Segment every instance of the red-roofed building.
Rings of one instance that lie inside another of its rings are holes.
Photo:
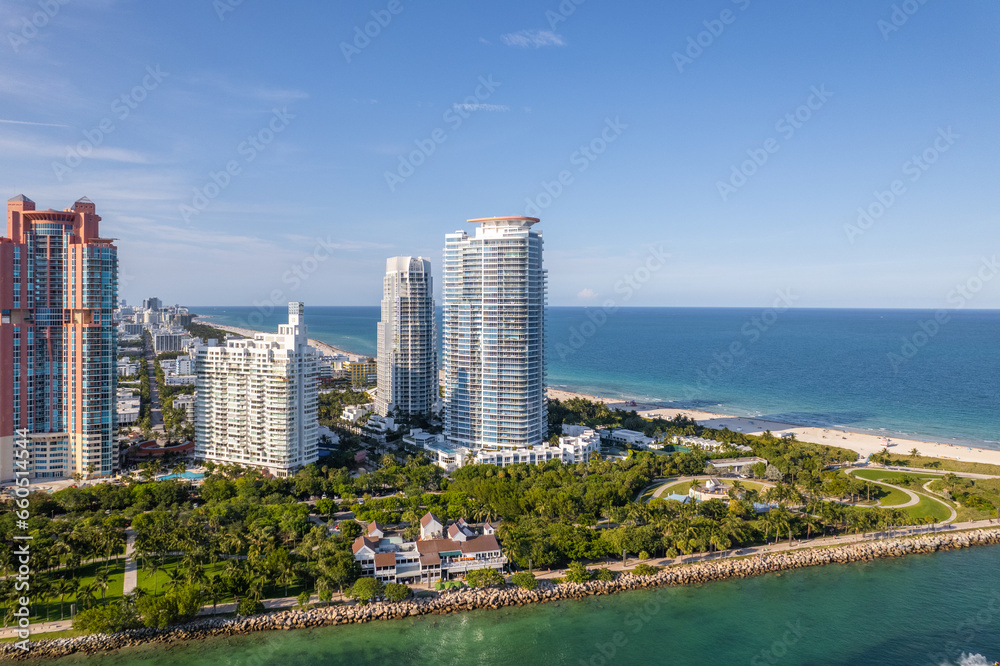
[[[495,536],[491,535],[477,535],[466,523],[464,529],[460,523],[450,525],[447,531],[450,538],[423,538],[415,542],[402,542],[396,537],[377,539],[366,536],[357,537],[352,547],[356,559],[361,565],[363,574],[388,582],[428,583],[464,574],[472,570],[487,568],[501,570],[507,561]],[[422,530],[432,530],[441,523],[429,512],[421,521]]]

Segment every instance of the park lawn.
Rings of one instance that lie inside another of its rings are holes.
[[[138,572],[137,586],[150,595],[153,595],[155,586],[157,596],[161,595],[166,591],[169,580],[169,572],[176,570],[180,564],[174,556],[156,573],[155,581],[152,571],[144,570],[140,559]],[[221,574],[225,568],[225,561],[212,564],[207,564],[203,568],[208,578],[212,579]]]
[[[941,501],[929,498],[929,496],[918,493],[921,498],[918,504],[904,509],[910,516],[916,520],[921,521],[925,519],[929,516],[935,517],[939,523],[948,519],[951,514],[946,505]]]
[[[36,597],[36,601],[33,605],[31,623],[60,620],[70,618],[70,607],[71,603],[77,603],[77,611],[82,610],[78,601],[78,594],[66,596],[63,601],[61,618],[59,599],[58,595],[51,596],[46,604]],[[109,572],[109,585],[104,594],[104,600],[117,599],[121,597],[123,589],[124,567],[124,560],[111,561]],[[95,580],[98,570],[103,570],[106,565],[102,562],[94,562],[83,566],[78,569],[76,578],[80,583],[81,588],[91,583]],[[57,570],[45,575],[49,581],[59,581],[59,574],[70,575],[67,570]],[[97,591],[95,595],[97,604],[101,603],[101,592]]]
[[[966,462],[932,457],[890,454],[888,464],[895,466],[901,466],[921,468],[931,467],[945,471],[987,474],[1000,476],[1000,466],[983,463]]]
[[[155,582],[157,596],[163,595],[167,590],[167,586],[169,582],[169,572],[177,569],[179,565],[175,558],[158,571]],[[154,587],[154,578],[151,571],[144,571],[140,565],[137,585],[150,595],[153,595]],[[285,597],[285,585],[269,584],[264,587],[261,600]],[[226,561],[221,561],[214,564],[206,564],[203,568],[208,578],[213,579],[225,572]],[[287,587],[288,596],[296,596],[305,590],[313,591],[309,580],[300,580],[296,583]],[[226,598],[220,598],[219,603],[226,603],[232,601],[231,597]],[[210,599],[203,599],[203,605],[210,605]]]
[[[882,484],[877,484],[888,494],[881,498],[879,506],[886,508],[892,508],[906,503],[910,501],[910,497],[904,492],[896,488],[892,488]]]
[[[661,499],[670,494],[680,494],[687,495],[694,481],[684,481],[670,484],[660,487],[665,489],[660,496]]]

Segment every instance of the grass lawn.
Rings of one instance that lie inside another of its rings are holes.
[[[880,487],[888,493],[887,495],[881,498],[880,506],[886,508],[890,508],[905,504],[910,501],[910,497],[904,492],[895,488],[891,488],[880,484]]]
[[[173,557],[165,566],[157,572],[155,582],[157,596],[162,595],[166,592],[169,581],[169,572],[176,570],[180,564]],[[141,567],[141,559],[138,574],[138,586],[152,596],[154,588],[154,578],[151,571],[144,571]],[[265,585],[261,599],[281,598],[286,596],[286,589],[284,585]],[[226,561],[221,561],[214,564],[208,564],[204,566],[205,573],[209,579],[214,579],[225,571]],[[301,581],[297,584],[287,586],[287,596],[296,596],[307,589],[309,581]],[[219,603],[225,603],[233,601],[231,597],[226,599],[220,599]],[[211,604],[210,600],[206,599],[203,604]]]
[[[79,594],[68,595],[64,598],[62,606],[62,618],[60,613],[59,594],[50,593],[47,605],[39,595],[34,597],[35,602],[32,606],[31,623],[69,619],[70,615],[70,604],[77,603],[77,610],[80,610]],[[108,587],[104,594],[105,599],[115,599],[122,596],[124,571],[124,560],[111,561],[109,572]],[[95,562],[79,567],[76,577],[81,588],[92,583],[95,579],[98,571],[103,571],[105,567],[104,563]],[[58,581],[61,575],[68,577],[72,574],[69,570],[56,570],[44,576],[50,582]],[[102,592],[97,590],[94,595],[100,604]],[[43,574],[36,574],[41,579]]]
[[[951,514],[946,506],[942,502],[921,494],[921,499],[919,503],[904,510],[917,520],[922,520],[929,516],[933,516],[940,522],[948,519]]]

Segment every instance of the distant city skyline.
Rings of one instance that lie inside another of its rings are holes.
[[[832,5],[736,0],[682,5],[515,1],[500,5],[393,2],[270,4],[182,0],[168,5],[128,5],[112,0],[55,4],[43,21],[38,0],[10,0],[5,5],[0,61],[0,189],[7,199],[23,192],[59,210],[86,196],[102,205],[102,227],[121,250],[120,295],[132,304],[156,292],[168,301],[200,306],[306,301],[313,305],[378,305],[386,256],[423,256],[440,265],[442,235],[461,229],[470,215],[528,215],[544,220],[551,306],[570,305],[764,307],[785,290],[798,296],[795,307],[949,308],[951,292],[975,280],[984,262],[994,261],[998,198],[995,179],[1000,130],[996,123],[1000,11],[996,3],[845,2]],[[1000,281],[985,281],[963,307],[1000,308]],[[627,286],[653,256],[658,266],[637,289]]]

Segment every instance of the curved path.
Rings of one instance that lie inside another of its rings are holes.
[[[941,522],[941,524],[953,523],[957,518],[957,513],[954,508],[932,491],[929,491],[925,486],[938,479],[931,479],[924,484],[924,489],[932,494],[926,495],[914,492],[906,488],[897,485],[891,484],[883,480],[878,480],[862,479],[868,482],[898,490],[907,494],[911,498],[908,502],[904,504],[888,506],[882,507],[889,509],[901,509],[916,505],[922,497],[935,501],[945,506],[950,512],[949,518]],[[852,476],[852,472],[860,471],[856,469],[845,470],[845,474]]]
[[[714,478],[726,481],[727,477],[719,477],[719,475],[698,475],[696,476],[685,476],[661,479],[642,490],[636,501],[640,501],[643,495],[649,491],[651,487],[656,487],[656,489],[647,501],[647,503],[655,499],[660,499],[664,493],[672,487],[684,483],[694,481],[702,481]],[[773,484],[756,479],[748,482],[752,484],[759,484],[767,488],[772,487]],[[740,479],[728,479],[731,482],[735,480],[745,484],[748,480]]]

